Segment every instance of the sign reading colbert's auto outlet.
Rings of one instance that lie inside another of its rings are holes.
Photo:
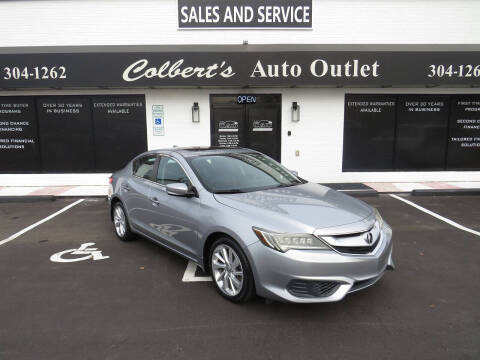
[[[182,28],[296,28],[312,28],[312,0],[267,0],[263,1],[253,0],[178,0],[178,27]]]
[[[54,54],[38,51],[16,53],[14,48],[8,53],[0,53],[0,89],[30,88],[129,87],[210,86],[230,86],[234,87],[255,86],[391,86],[480,85],[480,51],[385,51],[381,50],[367,51],[338,50],[314,45],[300,48],[293,46],[167,46],[145,47],[149,51],[111,51],[108,47],[75,48],[72,53],[59,47]]]
[[[123,74],[123,79],[128,82],[134,81],[144,78],[149,78],[154,77],[163,78],[167,77],[172,78],[178,77],[187,78],[194,77],[203,78],[212,78],[218,76],[225,78],[229,78],[236,75],[232,66],[222,60],[220,66],[216,63],[203,67],[198,67],[184,66],[184,59],[180,59],[175,62],[168,61],[158,66],[151,66],[147,59],[142,59],[135,62],[126,68]],[[370,76],[379,77],[379,65],[377,60],[372,64],[363,64],[357,59],[349,60],[344,64],[334,64],[330,65],[326,60],[320,58],[312,61],[308,69],[311,75],[318,78],[326,76],[337,77],[359,77],[366,78]],[[300,64],[290,64],[286,61],[280,64],[276,63],[272,64],[265,64],[259,59],[249,75],[250,78],[289,78],[299,78],[302,74],[303,70]]]

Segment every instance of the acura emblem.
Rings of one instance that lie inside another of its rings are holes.
[[[364,238],[365,242],[370,245],[371,243],[372,245],[373,240],[373,236],[371,232],[370,232],[366,233],[366,234]]]

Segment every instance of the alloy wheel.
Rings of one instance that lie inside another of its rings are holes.
[[[226,295],[232,297],[237,296],[242,290],[244,279],[244,270],[240,258],[233,248],[225,244],[220,244],[214,249],[211,262],[212,275],[219,289]]]
[[[114,211],[114,224],[116,232],[119,237],[123,237],[125,235],[126,231],[126,221],[124,212],[121,206],[117,206]]]

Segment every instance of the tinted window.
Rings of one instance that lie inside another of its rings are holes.
[[[137,155],[147,151],[147,138],[145,120],[145,102],[144,95],[106,95],[92,97],[92,110],[91,115],[93,119],[94,128],[95,150],[95,163],[97,171],[101,171],[110,172],[107,170],[124,168],[125,164]],[[128,146],[124,145],[128,142]]]
[[[345,94],[345,111],[343,157],[343,171],[394,170],[478,170],[480,166],[480,98],[477,94],[441,95],[415,94],[404,95],[384,94]]]
[[[343,167],[344,171],[354,171],[372,169],[391,169],[393,165],[396,106],[396,95],[353,95],[347,94],[345,97],[345,114],[344,133],[343,156]]]
[[[395,165],[396,169],[409,170],[417,169],[420,170],[435,169],[440,170],[445,168],[445,162],[448,128],[449,106],[449,101],[448,97],[440,95],[411,95],[398,97],[397,114],[396,143],[395,154]]]
[[[203,184],[209,191],[217,193],[225,193],[246,192],[281,187],[296,185],[302,183],[302,181],[276,161],[262,154],[254,153],[234,153],[230,154],[225,154],[206,156],[200,156],[190,160],[192,166]]]
[[[35,101],[31,98],[21,97],[15,98],[2,96],[0,99],[0,162],[0,173],[27,172],[41,171],[40,152],[36,116]],[[16,131],[10,131],[9,126],[15,122]],[[21,143],[21,147],[16,145]]]
[[[95,144],[93,136],[93,125],[91,117],[91,105],[90,100],[86,97],[55,96],[55,97],[38,98],[37,103],[37,113],[39,124],[39,133],[41,157],[43,170],[47,172],[86,172],[95,168]]]
[[[188,177],[185,173],[182,168],[177,161],[172,158],[166,156],[162,156],[159,163],[157,174],[156,182],[165,185],[172,183],[183,183],[190,184]]]
[[[134,166],[134,175],[143,178],[150,180],[153,180],[153,170],[156,158],[156,156],[154,155],[150,155],[141,158],[135,161]]]
[[[480,95],[460,95],[453,98],[451,105],[450,120],[450,124],[448,136],[448,146],[447,169],[452,170],[472,169],[480,170]]]

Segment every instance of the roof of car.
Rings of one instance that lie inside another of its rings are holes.
[[[174,152],[179,154],[184,157],[192,157],[204,155],[221,154],[238,153],[251,152],[255,151],[247,148],[230,147],[232,148],[220,147],[177,147],[173,148],[153,150],[153,152],[160,153],[169,153]]]

